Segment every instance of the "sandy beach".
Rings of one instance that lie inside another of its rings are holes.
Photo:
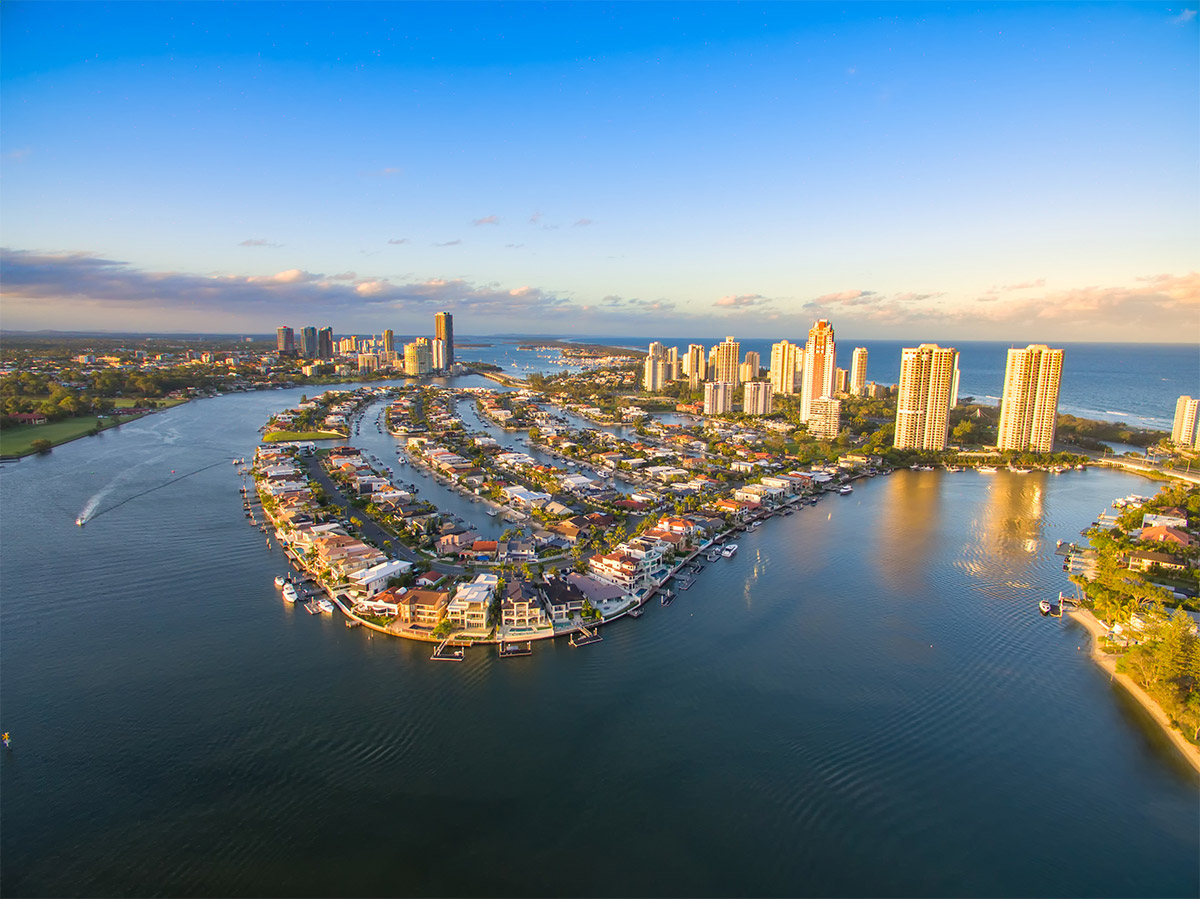
[[[1108,629],[1095,616],[1090,610],[1079,608],[1067,613],[1070,618],[1085,628],[1092,637],[1091,657],[1094,662],[1110,674],[1110,678],[1119,683],[1139,702],[1160,726],[1187,761],[1200,774],[1200,748],[1188,741],[1172,724],[1157,702],[1129,676],[1116,671],[1117,658],[1100,650],[1100,638],[1106,634]]]

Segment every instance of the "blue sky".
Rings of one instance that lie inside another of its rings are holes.
[[[338,333],[427,330],[434,310],[452,309],[464,334],[508,331],[653,336],[697,333],[802,337],[814,318],[829,317],[847,338],[1200,341],[1200,97],[1195,4],[618,4],[10,3],[0,4],[0,275],[3,328],[266,331],[278,324],[331,324]]]

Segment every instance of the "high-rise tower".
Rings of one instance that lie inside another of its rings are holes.
[[[1186,395],[1178,397],[1173,424],[1171,440],[1178,445],[1190,447],[1200,445],[1200,439],[1197,435],[1197,420],[1200,409],[1200,400]]]
[[[865,392],[868,352],[865,347],[856,347],[853,352],[850,373],[849,394],[860,397]]]
[[[447,368],[453,367],[455,361],[453,327],[453,319],[452,314],[445,312],[440,312],[435,315],[435,337],[445,342],[445,363]]]
[[[828,320],[818,320],[810,330],[804,352],[800,410],[801,419],[807,423],[812,414],[812,405],[815,400],[824,397],[832,397],[834,393],[834,378],[836,366],[836,349],[834,329]]]
[[[736,389],[740,383],[740,344],[731,336],[727,336],[726,340],[714,348],[716,353],[714,380],[731,384],[731,389]]]
[[[293,328],[285,326],[280,326],[277,330],[277,351],[281,354],[293,355],[296,349]]]
[[[956,404],[958,384],[958,351],[952,348],[943,348],[935,344],[923,344],[915,348],[902,349],[894,444],[897,449],[944,450],[947,443],[950,409]]]
[[[774,394],[791,394],[795,392],[799,353],[803,350],[797,345],[791,343],[786,339],[772,345],[770,372],[770,378]]]
[[[1057,405],[1064,350],[1050,348],[1045,345],[1030,345],[1024,349],[1010,349],[1008,353],[999,424],[998,446],[1000,450],[1013,450],[1052,453],[1056,427]]]

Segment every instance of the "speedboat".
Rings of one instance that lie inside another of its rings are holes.
[[[725,558],[730,558],[738,552],[738,545],[734,543],[729,544],[722,550],[721,555]]]
[[[997,472],[997,468],[990,466],[979,466],[977,470],[980,473],[989,474]]]
[[[334,605],[329,599],[322,599],[318,601],[317,605],[321,612],[331,614],[334,612]]]
[[[289,582],[283,586],[283,598],[290,603],[295,603],[298,598],[297,592],[292,584]]]
[[[76,526],[83,527],[85,523],[85,519],[81,516],[80,516],[75,519]]]
[[[274,578],[274,583],[277,588],[283,588],[287,582],[287,578],[283,575],[279,575]]]
[[[847,484],[842,486],[838,488],[839,495],[846,495],[852,493],[852,486]]]

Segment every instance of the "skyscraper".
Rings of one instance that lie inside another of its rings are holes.
[[[281,354],[291,355],[295,354],[295,346],[294,333],[292,327],[282,326],[277,329],[277,351]]]
[[[950,409],[956,404],[958,384],[958,351],[952,348],[943,348],[935,344],[923,344],[915,348],[904,348],[902,352],[894,442],[896,449],[944,450],[947,443]]]
[[[802,348],[784,339],[772,346],[770,376],[773,392],[780,394],[793,394],[796,389],[796,376],[798,365],[798,355]]]
[[[714,348],[716,353],[714,381],[730,383],[735,390],[740,384],[740,344],[731,336],[727,336],[726,340]]]
[[[440,312],[435,315],[435,338],[445,341],[445,354],[446,368],[452,367],[455,362],[453,327],[453,319],[452,314],[445,312]]]
[[[716,381],[707,381],[704,386],[704,402],[703,411],[705,415],[712,415],[721,414],[732,410],[732,387],[728,382]]]
[[[1200,438],[1197,434],[1197,420],[1200,409],[1200,400],[1184,395],[1179,397],[1176,407],[1171,438],[1172,442],[1179,445],[1189,447],[1196,446],[1200,447]]]
[[[1063,358],[1063,349],[1049,349],[1046,345],[1030,345],[1024,349],[1010,349],[1008,353],[999,424],[998,449],[1052,453],[1056,427],[1057,405]]]
[[[304,358],[311,359],[316,358],[317,354],[317,329],[313,326],[303,327],[301,334],[301,353]]]
[[[383,347],[383,351],[386,357],[390,362],[395,360],[396,356],[394,333],[392,329],[385,329],[382,335]]]
[[[807,423],[812,412],[812,404],[817,398],[834,395],[834,377],[836,366],[836,349],[834,329],[828,320],[818,320],[810,330],[804,351],[803,368],[803,380],[801,386],[800,418]]]
[[[648,355],[644,361],[643,372],[643,387],[648,392],[656,392],[662,390],[664,385],[665,363],[663,358],[652,353]]]
[[[772,411],[772,387],[770,383],[765,381],[751,381],[744,384],[743,401],[743,412],[748,415],[769,415]]]
[[[404,368],[406,376],[415,377],[430,374],[433,368],[432,349],[428,338],[419,338],[404,346]]]
[[[850,377],[849,391],[852,395],[861,396],[865,392],[868,352],[865,347],[858,347],[853,350]]]
[[[689,390],[698,390],[699,386],[706,378],[706,350],[703,344],[690,344],[684,360],[684,365],[689,383]]]
[[[317,337],[317,356],[321,359],[326,360],[330,360],[334,357],[333,344],[333,333],[332,328],[328,326],[319,330]]]
[[[665,352],[665,380],[670,381],[677,380],[682,376],[681,369],[681,362],[678,347],[668,347]]]
[[[446,348],[445,341],[439,338],[434,338],[431,345],[432,353],[432,363],[434,371],[441,371],[447,369],[445,358]]]

